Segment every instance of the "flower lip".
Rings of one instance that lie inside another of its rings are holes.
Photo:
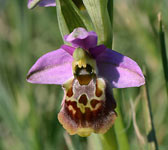
[[[68,133],[72,135],[77,134],[81,136],[89,136],[92,132],[99,133],[104,133],[111,127],[115,120],[116,116],[117,115],[115,111],[116,105],[111,89],[107,82],[102,78],[96,78],[96,80],[92,80],[86,85],[81,85],[77,79],[72,79],[70,82],[66,83],[66,88],[64,88],[65,97],[64,98],[62,108],[59,114],[58,113],[58,118],[60,122],[68,132]],[[97,92],[97,90],[102,92],[99,94],[101,92]]]

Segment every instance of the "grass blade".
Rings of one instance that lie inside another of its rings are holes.
[[[145,121],[144,119],[145,128],[148,142],[147,145],[147,146],[149,150],[158,150],[158,143],[156,137],[155,129],[153,119],[153,117],[151,105],[149,92],[148,85],[148,78],[147,78],[148,76],[146,75],[146,86],[145,84],[142,88],[143,102],[143,109]]]
[[[168,94],[168,64],[167,57],[166,48],[165,39],[165,35],[163,26],[162,21],[161,15],[159,12],[158,16],[159,26],[159,32],[160,46],[161,49],[162,63],[164,71],[164,74],[166,82],[167,96]]]

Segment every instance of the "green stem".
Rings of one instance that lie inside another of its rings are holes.
[[[128,140],[127,133],[126,133],[124,124],[123,119],[124,116],[122,115],[121,110],[122,101],[123,97],[122,90],[117,90],[116,97],[117,101],[117,105],[118,105],[116,109],[117,114],[118,116],[117,118],[114,127],[115,125],[115,130],[117,138],[118,145],[120,150],[128,150],[130,149]]]
[[[118,150],[118,146],[116,134],[114,126],[108,131],[108,132],[103,135],[100,135],[100,138],[102,142],[103,150]]]

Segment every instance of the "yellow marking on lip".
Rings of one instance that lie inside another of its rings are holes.
[[[90,135],[94,130],[91,128],[80,128],[77,130],[77,134],[81,136],[81,137],[85,137],[90,136]]]
[[[96,110],[101,107],[102,104],[100,103],[98,103],[95,108],[92,109],[95,110]]]
[[[104,90],[106,86],[105,82],[102,78],[98,78],[97,81],[97,87],[103,91]]]
[[[85,112],[85,108],[86,108],[83,104],[79,104],[79,102],[77,105],[80,110],[84,115]]]
[[[77,113],[76,112],[76,110],[70,105],[69,104],[68,108],[71,112],[72,111],[73,114]]]
[[[72,78],[68,80],[61,86],[66,90],[67,92],[72,86],[73,78]]]

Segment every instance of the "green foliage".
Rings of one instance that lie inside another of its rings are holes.
[[[111,48],[112,44],[112,32],[110,18],[108,13],[107,4],[108,1],[106,0],[83,0],[83,2],[85,6],[94,25],[96,33],[98,34],[98,44],[104,44],[108,47]]]
[[[71,0],[56,0],[57,5],[56,10],[57,8],[57,18],[59,23],[59,27],[62,34],[62,37],[67,34],[73,31],[75,28],[79,27],[88,28],[86,29],[91,29],[91,25],[81,13],[75,5]]]
[[[131,150],[147,149],[150,144],[149,134],[151,125],[148,121],[151,119],[149,114],[145,115],[144,113],[151,113],[157,141],[160,150],[167,150],[168,133],[167,129],[168,125],[167,113],[168,109],[165,83],[164,74],[162,63],[166,65],[167,60],[165,56],[160,54],[160,42],[165,54],[167,52],[166,47],[168,33],[167,30],[163,31],[159,26],[157,18],[158,12],[162,12],[163,17],[162,24],[168,27],[167,10],[168,5],[167,1],[146,0],[138,1],[128,0],[124,1],[120,0],[115,1],[112,7],[112,1],[100,0],[82,0],[85,5],[81,4],[76,6],[71,0],[57,0],[57,9],[53,8],[37,8],[32,10],[28,10],[27,5],[27,1],[19,0],[11,1],[7,0],[0,3],[0,150],[30,150],[99,150],[106,150],[110,149]],[[147,92],[144,87],[138,88],[123,89],[122,91],[115,89],[114,95],[118,105],[117,111],[118,115],[115,125],[104,135],[93,134],[87,138],[82,138],[78,136],[69,136],[57,120],[57,115],[61,107],[61,103],[63,92],[60,86],[52,85],[34,85],[26,82],[26,75],[29,69],[40,56],[45,53],[58,48],[63,44],[62,36],[70,32],[77,26],[85,27],[89,30],[95,29],[100,39],[99,43],[105,43],[110,48],[112,44],[112,25],[113,27],[113,49],[130,57],[137,61],[140,66],[143,66],[148,73],[148,79]],[[150,108],[146,103],[150,97]],[[165,38],[163,40],[163,33]],[[168,82],[166,77],[166,84]]]
[[[167,93],[168,95],[168,59],[166,49],[165,39],[165,35],[162,22],[161,14],[158,14],[158,18],[160,27],[159,31],[160,45],[161,49],[162,61],[164,73],[166,83]]]

